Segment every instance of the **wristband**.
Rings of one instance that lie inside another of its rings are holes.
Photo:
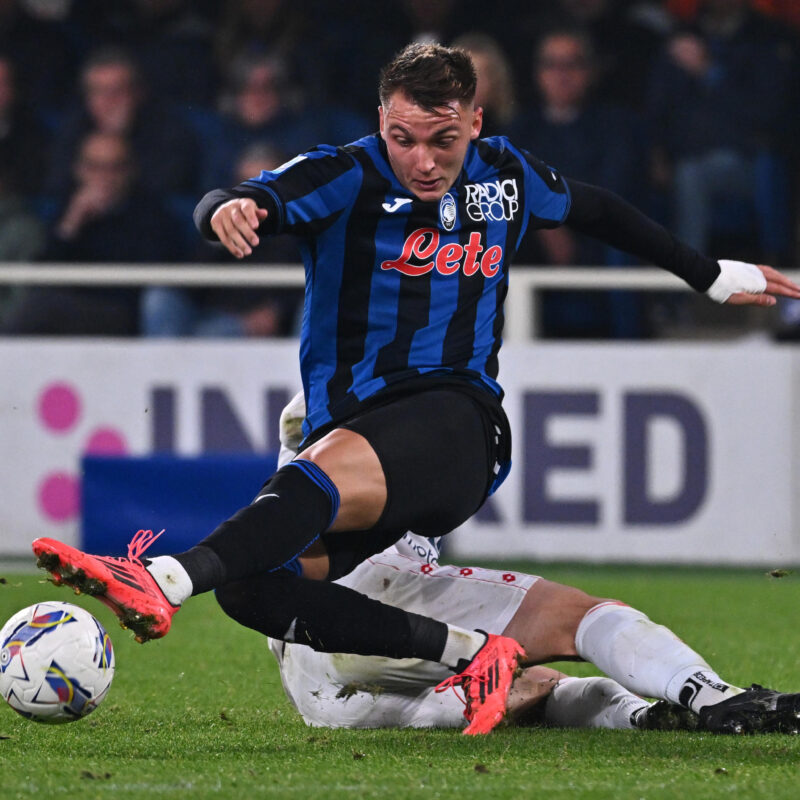
[[[717,303],[725,303],[732,294],[741,292],[751,294],[760,294],[764,292],[767,285],[766,278],[756,265],[744,262],[731,260],[719,260],[720,274],[706,291],[707,295]]]

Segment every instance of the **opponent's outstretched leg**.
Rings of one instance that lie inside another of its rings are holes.
[[[577,653],[633,691],[648,697],[662,697],[698,713],[702,728],[720,733],[800,732],[800,694],[785,694],[756,685],[743,689],[723,680],[702,657],[690,648],[665,626],[655,624],[642,612],[620,603],[604,602],[589,609],[577,628],[575,640]]]
[[[800,694],[785,694],[755,686],[743,689],[726,681],[714,671],[704,658],[687,645],[665,626],[654,623],[642,612],[618,601],[592,597],[575,588],[541,580],[528,591],[521,607],[504,632],[522,644],[531,663],[578,658],[592,663],[631,692],[646,697],[662,699],[698,713],[702,727],[713,732],[730,733],[778,731],[794,733],[800,730]]]

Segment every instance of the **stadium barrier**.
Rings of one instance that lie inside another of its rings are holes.
[[[106,266],[49,263],[0,265],[0,285],[145,286],[252,286],[282,288],[302,288],[304,284],[304,268],[296,264],[277,264],[267,266],[248,266],[189,264],[118,264]],[[566,267],[551,268],[515,266],[511,279],[513,291],[509,291],[505,306],[504,340],[509,341],[523,341],[538,336],[538,300],[540,292],[549,289],[591,290],[612,289],[669,292],[691,291],[685,283],[673,275],[653,268]]]
[[[543,560],[784,565],[800,564],[797,410],[800,399],[800,354],[764,341],[709,343],[535,343],[511,336],[501,354],[501,374],[514,435],[514,468],[506,483],[481,512],[452,538],[452,554],[460,558],[522,557]],[[82,458],[99,456],[186,459],[257,456],[277,449],[277,419],[284,402],[299,388],[296,341],[38,339],[0,339],[0,368],[4,389],[0,410],[0,555],[27,555],[31,538],[45,534],[78,543],[81,535]],[[267,277],[295,281],[300,273],[267,270],[203,268],[203,274],[183,273],[180,281],[208,281],[212,275],[268,285]],[[561,288],[556,271],[538,269],[535,278],[521,271],[513,275],[511,297],[530,295],[522,287]],[[147,520],[119,515],[119,527],[125,537],[139,527],[159,527],[158,516],[171,499],[167,481]],[[655,289],[654,277],[672,292],[678,287],[669,275],[626,269],[626,288]],[[183,267],[137,268],[125,278],[174,284]],[[592,284],[587,270],[576,270],[570,277],[596,288],[610,288],[611,270],[603,269]],[[58,282],[75,284],[79,270],[64,266]],[[81,280],[96,283],[105,276],[88,267]],[[259,488],[254,484],[241,489],[247,498]],[[0,267],[0,279],[12,273]],[[29,274],[16,278],[30,284]]]

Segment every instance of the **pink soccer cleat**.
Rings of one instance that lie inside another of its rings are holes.
[[[487,641],[463,672],[445,680],[435,687],[436,693],[462,685],[465,699],[464,715],[470,724],[462,731],[465,735],[488,734],[504,719],[506,712],[506,702],[514,679],[521,673],[520,660],[524,655],[522,647],[512,638],[489,634]]]
[[[50,538],[38,538],[31,544],[39,566],[50,572],[56,585],[65,584],[74,588],[76,594],[85,593],[96,597],[111,609],[118,616],[121,626],[133,631],[138,642],[163,637],[169,631],[172,617],[179,607],[171,604],[140,560],[140,556],[161,534],[141,530],[136,533],[128,546],[128,558],[90,555]]]

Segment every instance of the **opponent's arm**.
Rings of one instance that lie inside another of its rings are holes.
[[[667,230],[614,193],[599,187],[568,179],[567,183],[573,200],[565,222],[569,227],[673,272],[695,289],[719,303],[775,305],[775,294],[800,299],[800,287],[778,271],[768,266],[725,260],[715,261],[679,240]]]

